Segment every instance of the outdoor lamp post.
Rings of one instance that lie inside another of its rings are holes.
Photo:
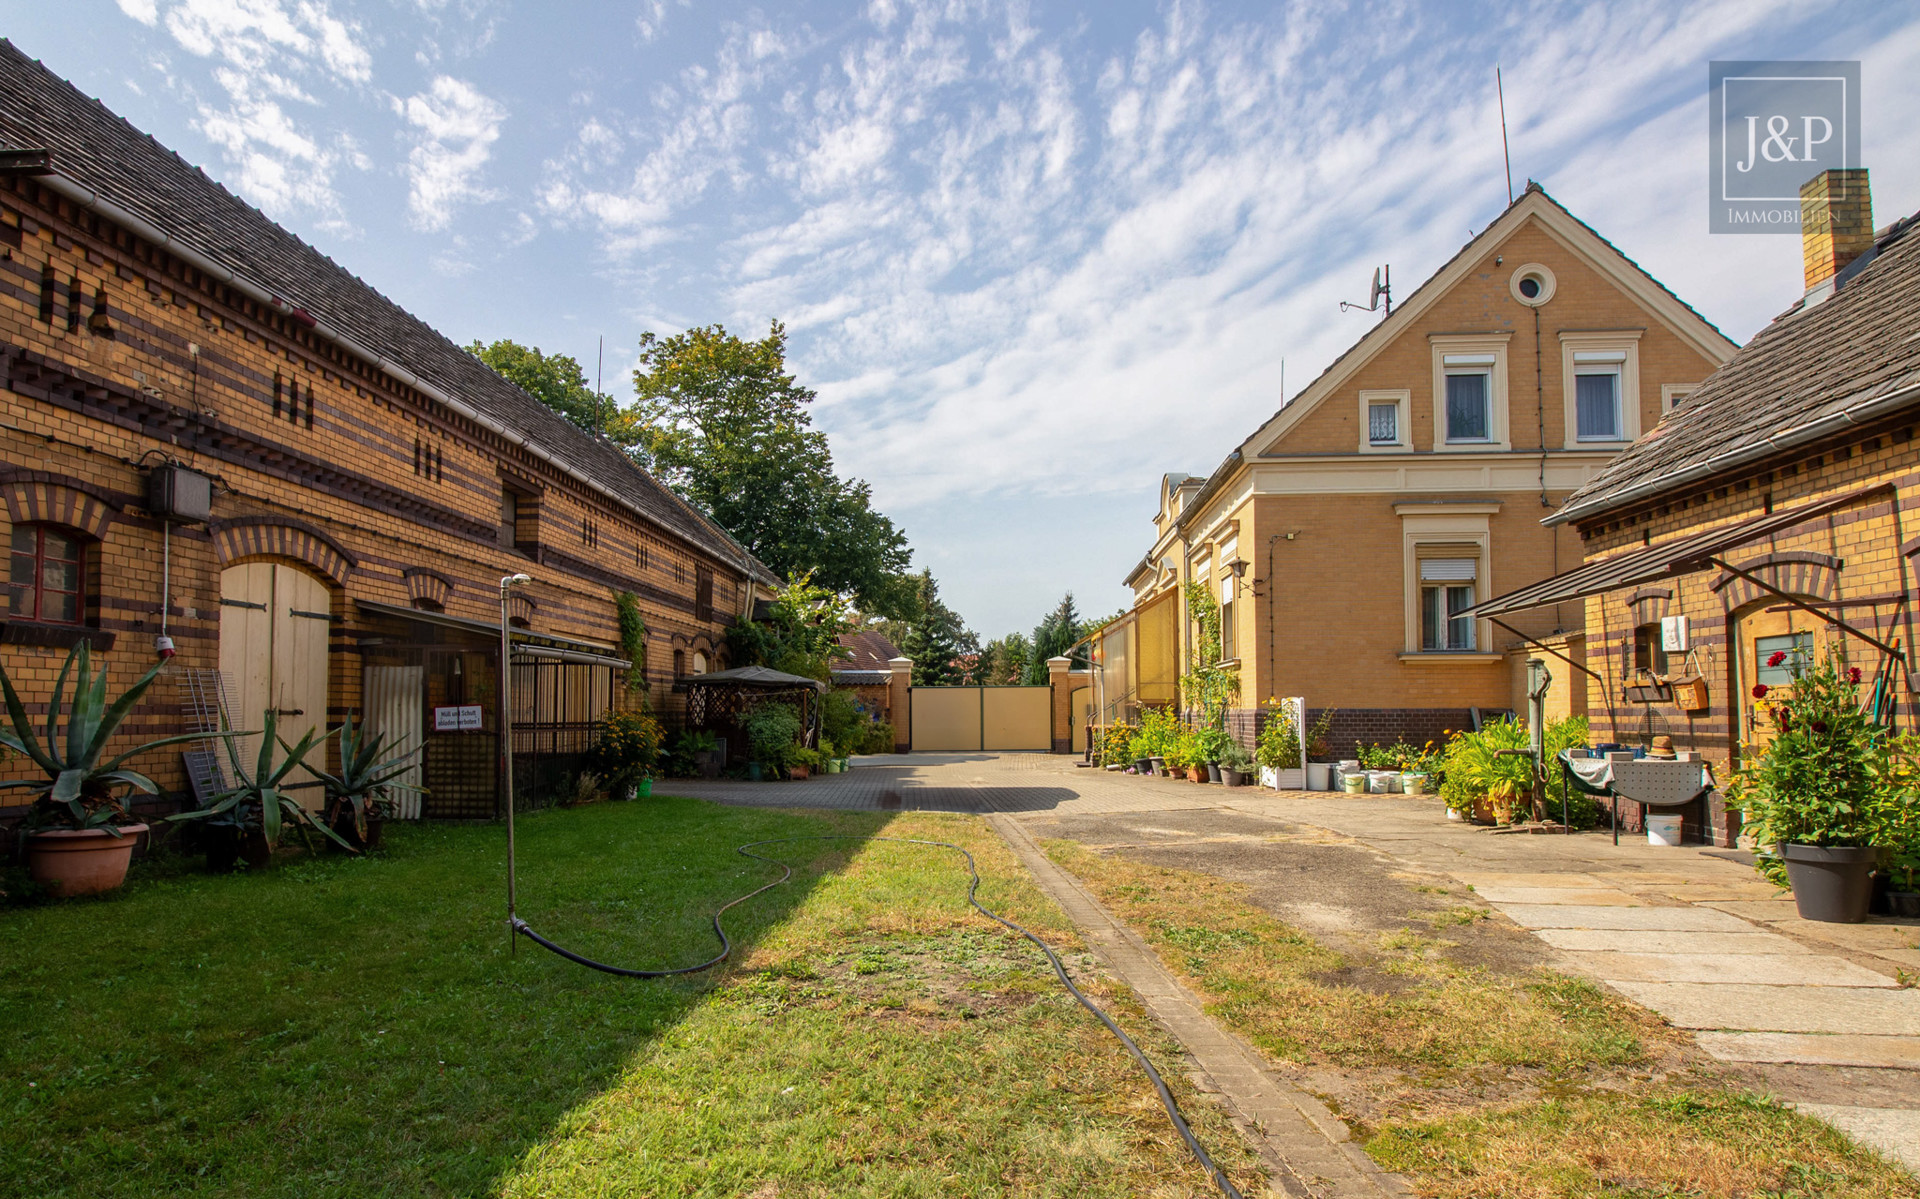
[[[499,603],[500,609],[499,683],[499,777],[505,800],[507,839],[507,898],[510,953],[514,947],[515,908],[516,900],[514,806],[511,733],[512,716],[508,600],[512,588],[533,582],[527,573],[516,573],[500,579]]]

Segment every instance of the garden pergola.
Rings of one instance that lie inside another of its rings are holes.
[[[710,731],[724,738],[729,760],[744,758],[746,745],[739,721],[750,708],[766,702],[795,702],[800,710],[805,745],[818,748],[821,716],[819,697],[828,687],[819,680],[774,670],[764,666],[746,666],[695,676],[675,684],[675,690],[687,693],[686,728],[696,731]]]

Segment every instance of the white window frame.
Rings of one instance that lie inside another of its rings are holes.
[[[1471,579],[1456,581],[1431,581],[1423,577],[1419,580],[1420,636],[1419,651],[1423,653],[1470,653],[1479,651],[1478,621],[1469,621],[1465,631],[1466,645],[1451,645],[1451,627],[1459,618],[1451,614],[1450,593],[1457,588],[1463,588],[1470,593],[1468,608],[1479,602],[1481,589],[1478,573],[1478,556],[1466,559],[1474,563],[1475,576]],[[1438,615],[1440,639],[1450,644],[1428,646],[1426,635],[1426,610],[1429,593],[1437,593],[1446,609]],[[1432,561],[1427,558],[1419,558],[1420,562]]]
[[[1583,443],[1613,443],[1624,441],[1626,396],[1623,377],[1625,353],[1608,351],[1588,352],[1575,352],[1571,381],[1573,389],[1574,431],[1576,441]],[[1579,425],[1580,417],[1579,387],[1582,378],[1604,378],[1611,381],[1613,405],[1611,431],[1603,435],[1582,432]]]
[[[1563,449],[1621,449],[1638,438],[1643,431],[1642,404],[1638,352],[1641,330],[1559,333],[1562,361]],[[1619,437],[1581,439],[1578,434],[1577,375],[1609,366],[1618,372]]]
[[[1508,345],[1511,334],[1438,334],[1429,336],[1432,353],[1431,411],[1433,420],[1432,445],[1435,452],[1460,453],[1503,451],[1511,449],[1510,434],[1508,372]],[[1488,436],[1484,439],[1449,441],[1447,423],[1447,375],[1484,372],[1488,380]]]
[[[1405,452],[1412,447],[1410,426],[1411,392],[1407,389],[1359,390],[1359,453],[1384,453]],[[1371,408],[1377,404],[1393,404],[1396,408],[1396,426],[1397,438],[1391,442],[1374,442],[1371,438]]]
[[[1700,385],[1695,383],[1692,384],[1661,384],[1661,415],[1664,416],[1671,413],[1696,391]]]
[[[1475,557],[1475,602],[1482,602],[1494,595],[1490,521],[1503,507],[1497,502],[1439,503],[1398,503],[1394,507],[1402,522],[1403,564],[1404,651],[1399,655],[1403,662],[1459,662],[1480,663],[1501,659],[1502,655],[1485,648],[1492,645],[1492,626],[1486,619],[1475,620],[1473,650],[1423,650],[1422,609],[1422,583],[1419,564],[1421,546],[1442,544],[1452,547],[1473,547],[1473,553],[1448,554],[1453,557]]]

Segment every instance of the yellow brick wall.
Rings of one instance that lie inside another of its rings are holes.
[[[286,518],[317,526],[358,560],[342,586],[333,586],[330,718],[336,721],[359,703],[361,661],[350,633],[351,598],[408,606],[404,569],[423,566],[453,580],[447,614],[497,623],[497,579],[520,569],[533,575],[534,632],[617,644],[612,580],[638,590],[649,630],[649,685],[654,701],[671,707],[672,649],[716,648],[745,595],[743,574],[502,439],[343,352],[286,315],[264,308],[27,180],[0,180],[0,225],[21,238],[0,263],[0,325],[13,385],[0,398],[0,464],[105,489],[121,509],[93,550],[93,620],[119,640],[107,655],[114,689],[126,686],[153,663],[152,640],[160,625],[161,527],[144,509],[146,469],[168,455],[216,478],[215,522],[243,516]],[[171,536],[171,633],[180,651],[169,670],[218,665],[220,563],[208,528],[175,526]],[[503,474],[545,487],[533,525],[540,547],[585,561],[608,578],[584,577],[563,564],[543,565],[498,544]],[[0,660],[32,703],[43,702],[66,651],[0,644]],[[164,678],[128,724],[124,740],[178,732],[177,691]],[[693,620],[695,568],[714,569],[716,620]],[[146,766],[165,787],[181,786],[175,751]],[[158,404],[170,412],[171,428],[138,427],[129,413]],[[209,425],[225,431],[228,453],[188,449]],[[57,282],[50,321],[42,318],[42,271],[51,263]],[[81,279],[81,317],[69,330],[68,280]],[[94,296],[105,285],[107,330],[93,327]],[[416,446],[436,452],[438,470],[418,472]],[[582,540],[582,521],[594,522],[597,545]],[[300,398],[297,420],[286,416],[296,384]],[[56,402],[22,393],[50,386]],[[426,509],[447,515],[431,522],[412,515]],[[279,417],[273,407],[276,377],[283,399]]]

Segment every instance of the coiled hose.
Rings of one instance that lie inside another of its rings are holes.
[[[537,934],[525,921],[514,915],[509,920],[511,931],[576,964],[625,978],[660,978],[703,972],[729,958],[733,946],[721,922],[726,911],[790,880],[793,867],[782,861],[753,851],[760,847],[809,841],[876,841],[944,848],[959,852],[965,859],[970,878],[966,901],[983,915],[1032,942],[1044,954],[1058,978],[1074,999],[1116,1037],[1151,1081],[1167,1116],[1194,1156],[1226,1199],[1246,1199],[1197,1140],[1160,1073],[1132,1038],[1081,991],[1068,974],[1060,957],[1043,941],[1027,929],[984,907],[976,898],[981,879],[972,852],[956,844],[925,839],[823,835],[762,840],[735,847],[738,854],[780,866],[782,876],[724,904],[712,915],[712,928],[721,948],[717,955],[699,964],[662,970],[639,970],[609,965],[571,951]]]

